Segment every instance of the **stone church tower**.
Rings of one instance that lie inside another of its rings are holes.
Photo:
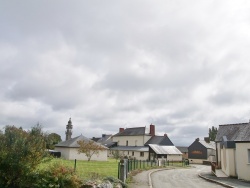
[[[70,139],[71,139],[72,134],[72,130],[73,126],[72,123],[71,118],[70,118],[67,125],[66,126],[66,133],[65,131],[66,137],[66,141]]]

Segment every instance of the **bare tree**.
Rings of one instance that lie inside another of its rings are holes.
[[[92,156],[95,155],[93,154],[99,155],[99,152],[102,151],[107,150],[107,148],[98,143],[97,143],[92,140],[80,140],[77,142],[80,146],[80,148],[78,150],[79,155],[80,153],[84,153],[88,159],[88,161],[90,161]]]

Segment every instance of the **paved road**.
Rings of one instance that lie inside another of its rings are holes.
[[[159,171],[153,172],[151,175],[152,187],[155,188],[190,188],[219,188],[223,187],[223,186],[213,183],[207,181],[202,179],[197,175],[201,172],[211,171],[210,170],[211,166],[195,165],[194,164],[194,168],[188,169],[176,169]]]

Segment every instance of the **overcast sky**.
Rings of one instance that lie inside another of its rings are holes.
[[[198,137],[208,136],[208,128],[222,124],[249,122],[250,116],[250,1],[246,0],[169,0],[157,1],[153,0],[97,1],[93,0],[81,1],[65,1],[61,0],[45,1],[22,0],[12,1],[0,0],[0,128],[3,129],[5,125],[21,126],[27,130],[39,122],[48,133],[59,133],[64,141],[65,137],[66,124],[71,116],[73,124],[73,137],[82,134],[88,137],[99,137],[103,134],[116,134],[120,128],[143,127],[154,123],[158,136],[167,133],[174,144],[188,146]]]

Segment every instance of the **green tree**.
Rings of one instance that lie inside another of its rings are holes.
[[[55,143],[56,144],[62,141],[61,136],[55,133],[51,133],[51,134],[45,136],[46,140],[46,149],[52,149],[52,151],[55,147]]]
[[[209,137],[210,141],[215,141],[216,136],[218,131],[216,127],[212,126],[212,128],[209,128]]]
[[[33,172],[36,168],[42,161],[46,153],[45,148],[45,138],[40,125],[39,125],[32,128],[28,131],[26,131],[21,128],[17,128],[14,126],[6,126],[4,133],[0,134],[0,178],[0,187],[10,187],[15,188],[20,187],[24,187],[25,181],[29,175],[29,174]]]
[[[98,143],[97,143],[92,140],[80,140],[77,142],[80,146],[79,150],[78,148],[78,153],[84,153],[88,159],[89,162],[94,154],[98,155],[100,151],[108,150],[107,149],[107,148]]]

